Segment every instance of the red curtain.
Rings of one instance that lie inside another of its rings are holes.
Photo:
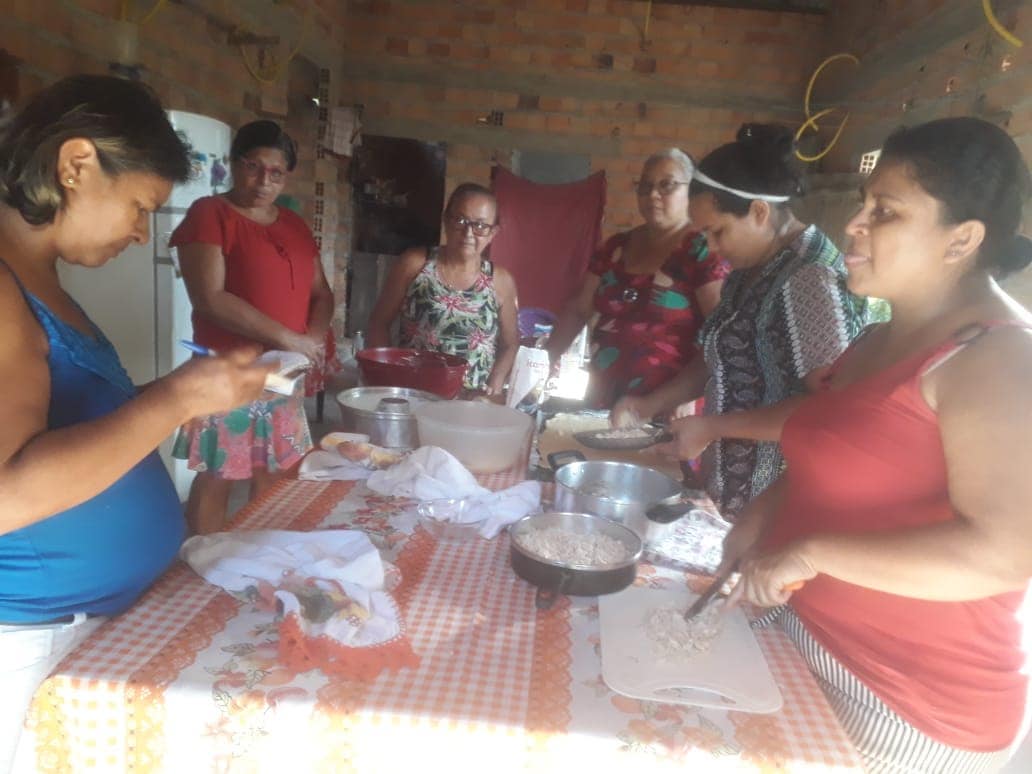
[[[500,166],[494,166],[492,173],[493,189],[498,199],[501,227],[490,248],[491,259],[511,272],[515,280],[521,308],[538,307],[558,314],[569,297],[579,288],[590,257],[599,243],[606,195],[606,179],[604,170],[572,183],[551,185],[535,183],[517,176]]]

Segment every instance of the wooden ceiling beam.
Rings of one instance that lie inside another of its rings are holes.
[[[825,15],[829,13],[829,0],[652,0],[656,4],[691,6],[703,6],[783,13],[799,13]]]

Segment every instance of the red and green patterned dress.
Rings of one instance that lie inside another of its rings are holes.
[[[594,406],[609,408],[622,396],[647,394],[666,382],[682,369],[697,352],[696,340],[703,318],[694,292],[710,282],[723,280],[731,271],[725,261],[709,251],[704,235],[690,230],[680,245],[655,274],[631,274],[625,268],[621,255],[630,239],[630,232],[619,233],[606,241],[590,262],[589,271],[599,276],[600,283],[593,302],[598,318],[592,333],[589,398]]]

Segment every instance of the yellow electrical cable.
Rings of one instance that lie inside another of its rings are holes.
[[[798,142],[806,130],[812,128],[815,132],[820,129],[816,121],[840,108],[834,107],[825,109],[815,114],[811,114],[810,102],[814,85],[818,77],[825,67],[831,63],[843,59],[848,59],[855,64],[859,64],[859,59],[851,53],[843,52],[828,57],[820,63],[811,76],[806,89],[804,99],[804,112],[806,119],[796,132],[795,138]],[[849,117],[849,112],[847,111],[838,126],[829,144],[819,153],[813,156],[806,156],[795,150],[797,158],[805,162],[812,162],[823,158],[834,146],[842,134]]]
[[[157,0],[157,1],[151,10],[141,19],[140,24],[142,25],[146,24],[153,19],[154,16],[166,5],[168,0]]]
[[[285,61],[285,64],[293,60],[300,51],[302,45],[306,35],[309,18],[310,7],[306,7],[302,18],[301,27],[297,43],[288,55]]]
[[[992,8],[990,0],[982,0],[982,6],[984,14],[991,27],[1005,40],[1012,45],[1019,48],[1023,46],[1023,42],[1004,27],[997,18]]]
[[[244,45],[240,43],[240,53],[246,68],[251,76],[256,80],[262,83],[272,84],[279,80],[286,65],[293,60],[300,51],[304,40],[307,28],[309,16],[309,8],[306,8],[302,20],[301,28],[298,40],[296,44],[281,64],[275,70],[271,75],[264,75],[258,72],[251,64],[247,56]]]
[[[252,77],[258,82],[270,84],[275,83],[281,73],[281,68],[277,70],[275,74],[271,77],[267,77],[262,75],[253,68],[247,56],[244,45],[241,43],[239,47],[241,56],[246,68]]]
[[[648,34],[651,16],[652,0],[647,0],[645,21],[642,36],[642,44],[647,43],[648,39]]]

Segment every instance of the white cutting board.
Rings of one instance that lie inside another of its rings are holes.
[[[738,607],[723,614],[723,628],[708,650],[685,657],[670,658],[657,655],[644,629],[648,610],[671,606],[686,609],[697,595],[687,589],[658,589],[642,587],[630,587],[622,592],[599,597],[602,665],[603,679],[614,691],[633,698],[661,702],[685,704],[754,713],[770,713],[782,708],[783,698],[744,614]]]

